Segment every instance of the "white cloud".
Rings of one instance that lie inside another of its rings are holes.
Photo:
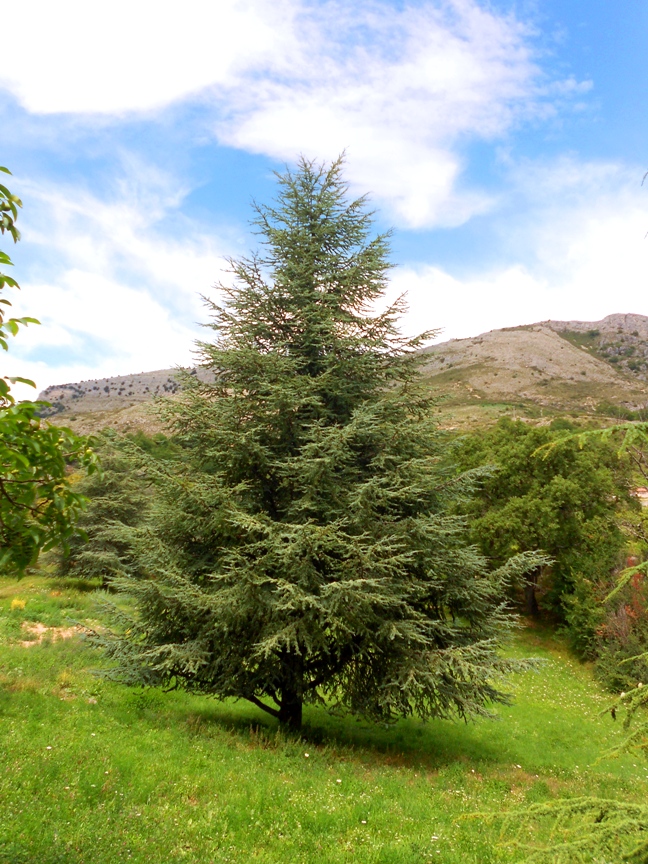
[[[407,290],[410,309],[403,325],[412,334],[426,327],[444,328],[439,340],[468,337],[492,329],[550,319],[595,321],[613,313],[635,313],[648,315],[648,190],[640,188],[641,172],[608,163],[581,164],[565,158],[553,164],[526,164],[513,171],[517,189],[515,213],[500,221],[500,230],[507,235],[506,257],[513,262],[473,275],[458,276],[433,266],[397,269],[391,284],[390,297]]]
[[[190,328],[174,320],[167,310],[145,293],[95,273],[69,269],[55,284],[31,284],[27,287],[25,305],[37,310],[42,326],[29,328],[20,335],[20,353],[12,351],[11,373],[33,378],[41,389],[51,383],[58,383],[159,368],[167,368],[175,363],[189,363],[193,332]],[[57,357],[56,362],[29,359],[31,349],[35,349],[35,356]]]
[[[50,384],[192,363],[194,340],[202,335],[197,323],[207,318],[199,296],[208,293],[227,267],[217,241],[186,222],[180,236],[170,237],[159,228],[162,220],[174,215],[176,226],[184,223],[178,211],[183,198],[170,178],[149,174],[139,165],[139,183],[127,183],[128,192],[107,203],[80,189],[20,182],[21,189],[30,197],[30,209],[24,216],[21,256],[31,258],[32,278],[20,278],[22,291],[12,298],[14,315],[34,314],[43,325],[23,330],[3,364],[6,373],[34,378],[40,390]]]
[[[270,74],[250,87],[238,85],[228,91],[224,118],[216,126],[221,142],[290,161],[298,151],[308,156],[331,159],[347,148],[349,155],[349,176],[356,190],[370,190],[400,224],[414,229],[434,225],[456,225],[491,206],[488,196],[475,192],[465,193],[457,189],[463,166],[459,150],[465,141],[502,136],[521,115],[531,115],[540,110],[540,71],[534,63],[526,29],[513,18],[498,16],[470,0],[453,0],[447,3],[428,3],[399,11],[390,6],[364,2],[354,4],[352,11],[339,3],[324,4],[301,31],[302,56],[287,75]]]
[[[282,53],[286,40],[290,40],[291,6],[282,0],[185,0],[181,5],[170,0],[117,0],[88,2],[84,0],[22,0],[3,11],[3,61],[0,79],[29,111],[39,113],[118,113],[153,110],[213,85],[227,81],[240,70],[262,67]]]
[[[212,126],[221,143],[291,162],[298,153],[331,160],[346,148],[349,154],[349,176],[355,189],[369,191],[399,224],[414,228],[458,225],[493,204],[486,193],[461,189],[462,147],[469,140],[501,137],[523,118],[552,112],[554,102],[577,97],[584,87],[571,79],[551,85],[534,60],[531,34],[516,18],[499,14],[476,0],[432,0],[400,8],[373,0],[358,0],[354,4],[303,0],[188,0],[180,7],[165,0],[86,2],[82,0],[25,0],[12,6],[3,17],[6,33],[1,80],[30,112],[122,115],[134,111],[154,111],[192,95],[214,112]]]

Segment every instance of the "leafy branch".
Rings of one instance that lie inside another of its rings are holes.
[[[0,234],[8,233],[16,244],[20,238],[20,233],[16,226],[18,215],[18,208],[22,206],[22,201],[15,195],[11,193],[5,185],[0,183]],[[4,351],[8,350],[8,337],[17,335],[20,325],[25,326],[30,323],[41,323],[33,317],[7,318],[5,314],[5,307],[11,307],[11,302],[4,297],[0,297],[0,346]],[[10,385],[19,382],[34,386],[34,382],[24,378],[3,376],[0,380],[0,407],[14,404],[14,399],[10,391]],[[20,288],[16,280],[0,271],[0,292],[7,287]],[[8,254],[0,250],[0,266],[14,266]],[[12,174],[6,167],[0,165],[0,172]]]
[[[85,505],[85,498],[73,489],[67,476],[69,464],[73,462],[90,472],[97,468],[97,459],[87,439],[79,438],[71,430],[50,425],[38,416],[38,410],[47,403],[17,402],[11,392],[11,385],[19,382],[35,387],[34,382],[22,377],[2,376],[0,380],[0,568],[22,570],[35,562],[40,551],[68,541],[78,514]],[[21,238],[16,226],[21,200],[0,183],[0,233],[9,235],[15,243]],[[8,318],[5,311],[12,303],[4,297],[0,297],[0,347],[7,352],[9,337],[17,335],[21,325],[40,322],[30,317]],[[0,290],[20,287],[15,279],[0,272]],[[5,252],[0,251],[0,265],[11,266],[13,262]],[[9,170],[0,165],[0,171],[10,175]]]

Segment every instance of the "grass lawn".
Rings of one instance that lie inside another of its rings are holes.
[[[253,861],[268,864],[410,864],[427,861],[467,864],[522,860],[523,854],[500,843],[497,824],[464,816],[477,812],[504,813],[530,802],[588,794],[642,801],[648,797],[648,768],[640,758],[595,761],[624,735],[621,724],[599,714],[610,700],[593,682],[588,669],[570,657],[561,642],[539,629],[522,630],[511,652],[547,659],[542,671],[522,674],[511,681],[515,704],[496,710],[501,720],[470,723],[404,721],[388,729],[308,709],[302,741],[282,739],[273,722],[247,703],[220,703],[178,692],[142,691],[108,682],[91,673],[102,666],[102,657],[74,632],[59,640],[57,629],[100,619],[99,594],[74,583],[33,576],[17,581],[0,578],[0,863],[14,864],[105,864],[127,861],[155,864]]]

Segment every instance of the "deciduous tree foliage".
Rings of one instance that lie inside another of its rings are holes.
[[[564,619],[571,611],[569,600],[580,580],[608,581],[626,540],[618,525],[617,515],[620,504],[629,504],[629,471],[619,459],[616,447],[593,436],[583,443],[575,437],[565,438],[565,431],[503,419],[493,429],[467,436],[458,448],[456,458],[464,470],[489,463],[497,469],[484,479],[479,492],[468,505],[473,538],[488,557],[501,564],[510,555],[527,550],[540,549],[553,559],[549,592],[544,597],[544,606]],[[526,602],[529,613],[537,611],[535,590],[536,572],[526,582]]]
[[[0,184],[0,231],[2,235],[8,234],[16,244],[21,237],[16,224],[18,217],[18,208],[22,207],[22,201],[8,189],[4,184]],[[30,323],[39,323],[37,319],[29,317],[15,318],[6,316],[6,308],[13,304],[3,295],[0,299],[0,348],[7,352],[9,337],[17,335],[20,325],[25,326]],[[10,392],[10,384],[19,381],[34,386],[32,382],[27,379],[4,376],[0,378],[0,407],[15,404]],[[18,289],[19,285],[16,280],[0,271],[0,293],[8,287]],[[13,266],[9,255],[0,250],[0,266]],[[0,172],[7,174],[11,173],[6,167],[0,166]]]
[[[593,861],[623,861],[648,864],[648,805],[642,802],[587,797],[564,799],[536,805],[506,815],[502,828],[502,838],[525,853],[524,862],[539,864],[568,864]],[[648,757],[648,723],[645,718],[648,707],[648,681],[635,679],[628,692],[622,692],[608,710],[612,721],[624,715],[623,726],[629,733],[626,739],[608,754],[612,756],[625,752]],[[602,430],[590,430],[564,438],[560,446],[576,442],[584,446],[596,442],[616,442],[616,452],[629,454],[631,463],[646,480],[647,475],[648,423],[622,424]],[[616,600],[640,577],[645,577],[648,567],[648,561],[626,569],[620,573],[616,587],[606,598],[606,603]],[[521,834],[531,828],[533,832],[541,821],[552,824],[550,842],[544,844],[523,842]],[[621,664],[636,671],[642,667],[645,672],[648,655],[644,650],[633,658],[633,666],[628,666],[628,658]],[[501,818],[492,814],[488,818]]]
[[[73,524],[84,500],[70,485],[65,468],[71,460],[78,460],[90,469],[94,467],[93,455],[86,441],[75,436],[70,430],[52,426],[38,417],[39,403],[27,402],[16,403],[11,391],[11,384],[17,381],[33,385],[28,379],[0,377],[0,569],[20,571],[35,561],[41,549],[46,549],[66,540],[73,528]],[[0,183],[0,232],[9,234],[16,243],[20,236],[15,224],[21,201]],[[0,297],[0,348],[8,350],[8,337],[17,335],[20,325],[39,322],[32,318],[6,318],[3,310],[12,303],[4,297]],[[14,279],[0,273],[0,290],[19,287]],[[0,250],[0,263],[6,266],[12,263],[8,255]],[[9,173],[6,168],[0,168],[5,173]]]
[[[186,396],[166,405],[166,420],[186,451],[186,462],[172,466],[149,462],[150,475],[160,490],[153,518],[130,534],[143,580],[125,578],[115,584],[135,597],[137,615],[119,614],[122,635],[104,641],[116,663],[115,675],[132,683],[176,685],[215,696],[246,699],[294,729],[301,725],[303,703],[318,703],[381,721],[415,713],[422,718],[485,715],[487,703],[507,701],[496,682],[518,664],[499,656],[498,647],[511,626],[502,598],[507,581],[533,563],[525,555],[490,573],[480,552],[466,544],[463,519],[449,514],[449,506],[471,483],[443,466],[447,445],[435,426],[433,399],[417,385],[420,339],[403,339],[397,328],[401,300],[380,314],[373,310],[387,286],[388,237],[372,235],[372,220],[364,199],[348,201],[340,160],[326,168],[301,160],[297,172],[280,175],[276,206],[255,208],[263,252],[232,264],[233,285],[221,286],[223,305],[210,304],[215,341],[200,344],[203,365],[213,373],[213,383],[188,378]]]

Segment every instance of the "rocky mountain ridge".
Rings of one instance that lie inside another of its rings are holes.
[[[86,412],[121,409],[131,407],[138,403],[151,401],[156,396],[170,395],[179,391],[181,386],[176,377],[178,370],[166,369],[144,373],[96,379],[50,386],[40,393],[38,399],[49,402],[51,407],[43,412],[44,416],[52,416],[64,412]],[[195,375],[195,369],[190,372]]]
[[[594,356],[613,364],[618,369],[648,382],[648,317],[635,314],[613,314],[597,322],[561,321],[547,321],[542,323],[572,343],[587,350]]]
[[[548,413],[596,414],[616,417],[648,414],[648,317],[636,314],[615,314],[594,322],[548,320],[533,324],[490,331],[471,338],[451,340],[422,349],[426,359],[422,372],[430,385],[443,396],[446,409],[454,411],[489,406],[501,414],[509,409]],[[56,422],[73,422],[82,431],[93,431],[102,424],[124,428],[151,423],[152,414],[145,409],[157,396],[169,396],[180,391],[179,370],[167,369],[152,372],[98,379],[48,387],[38,397],[52,404],[45,412]]]
[[[452,340],[432,346],[424,351],[429,357],[424,370],[429,383],[456,404],[473,404],[478,401],[493,403],[519,403],[559,412],[613,414],[641,413],[648,409],[648,317],[634,314],[615,314],[594,322],[566,321],[547,321],[490,331],[468,339]]]

